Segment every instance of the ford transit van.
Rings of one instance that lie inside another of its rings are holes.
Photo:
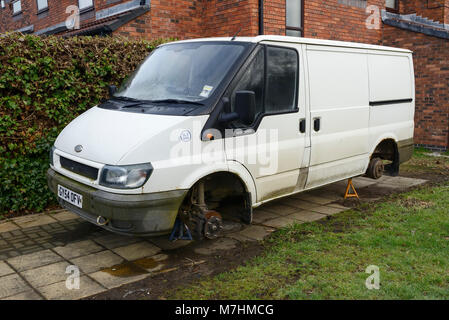
[[[57,196],[61,205],[85,219],[108,230],[122,234],[147,236],[171,233],[175,223],[181,222],[196,239],[217,237],[221,230],[223,215],[251,224],[252,209],[268,201],[364,174],[376,180],[385,172],[396,176],[400,164],[412,157],[413,147],[415,86],[412,52],[408,50],[354,43],[279,36],[259,36],[252,38],[216,38],[181,41],[164,44],[155,49],[117,91],[112,86],[110,99],[90,109],[71,122],[59,135],[51,151],[51,163],[47,175],[50,188]]]

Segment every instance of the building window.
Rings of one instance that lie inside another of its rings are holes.
[[[93,0],[79,0],[79,8],[80,12],[88,10],[92,8],[93,8],[94,4],[93,5]]]
[[[46,11],[48,8],[48,1],[46,0],[37,0],[37,3],[38,13],[44,11]]]
[[[286,0],[286,36],[292,36],[301,37],[303,34],[303,14],[304,8],[303,4],[304,4],[303,0]]]
[[[5,7],[5,1],[3,0],[1,0],[1,8],[4,9]]]
[[[397,11],[399,10],[399,6],[398,2],[400,2],[397,0],[386,0],[386,8],[390,11]]]
[[[13,3],[13,15],[16,15],[21,13],[22,12],[21,1],[19,0],[14,2]]]

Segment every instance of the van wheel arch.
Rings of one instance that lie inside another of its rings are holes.
[[[187,212],[192,211],[191,208],[201,206],[207,207],[206,212],[216,212],[226,220],[239,220],[248,224],[252,222],[252,209],[251,194],[244,182],[237,174],[226,171],[222,171],[209,174],[201,178],[192,185],[184,199],[180,207],[180,217],[188,224],[189,220]],[[191,230],[198,233],[198,225],[197,220],[190,224],[196,230]],[[195,212],[193,219],[199,220],[203,219]],[[204,196],[198,197],[198,189]],[[192,216],[190,216],[190,222],[192,222]],[[197,199],[202,198],[199,202]]]
[[[366,174],[371,177],[373,176],[375,162],[377,164],[379,159],[384,160],[391,161],[391,163],[385,165],[385,170],[391,175],[396,177],[399,173],[399,154],[397,142],[393,138],[388,138],[382,140],[376,147],[371,155],[370,160]]]

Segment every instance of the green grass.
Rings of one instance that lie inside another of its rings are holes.
[[[329,220],[291,226],[280,230],[274,234],[265,242],[266,248],[263,253],[246,264],[235,269],[201,281],[189,287],[180,288],[166,295],[172,298],[207,299],[449,299],[449,184],[445,178],[445,182],[437,186],[426,186],[413,191],[388,197],[381,203],[363,205],[359,207],[336,215]],[[416,149],[413,158],[401,167],[402,172],[411,172],[423,175],[429,173],[449,176],[449,159],[442,157],[431,157],[425,149]],[[380,290],[368,290],[364,284],[369,275],[365,271],[369,265],[378,265],[380,272]]]
[[[425,173],[434,174],[438,174],[446,176],[449,176],[449,158],[445,157],[438,157],[429,155],[430,151],[422,148],[415,148],[415,150],[412,159],[401,165],[400,172],[410,172],[416,174],[427,174]]]
[[[365,205],[356,210],[350,210],[337,215],[331,220],[292,226],[281,230],[268,240],[265,252],[248,263],[236,269],[202,281],[190,287],[176,290],[172,298],[207,299],[449,299],[449,184],[438,187],[430,187],[390,197],[383,203],[375,205]],[[364,272],[369,265],[377,265],[380,269],[380,290],[368,290],[365,285],[366,278],[370,275]]]

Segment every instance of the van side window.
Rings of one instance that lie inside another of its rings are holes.
[[[259,51],[250,64],[242,77],[233,91],[232,96],[231,110],[234,111],[235,99],[235,95],[237,91],[252,91],[255,93],[256,103],[256,119],[259,114],[263,112],[264,89],[265,55],[264,50],[259,50]]]
[[[265,106],[265,112],[266,114],[291,111],[295,110],[297,106],[296,102],[298,71],[298,56],[296,50],[285,48],[273,47],[267,46],[267,86]]]

